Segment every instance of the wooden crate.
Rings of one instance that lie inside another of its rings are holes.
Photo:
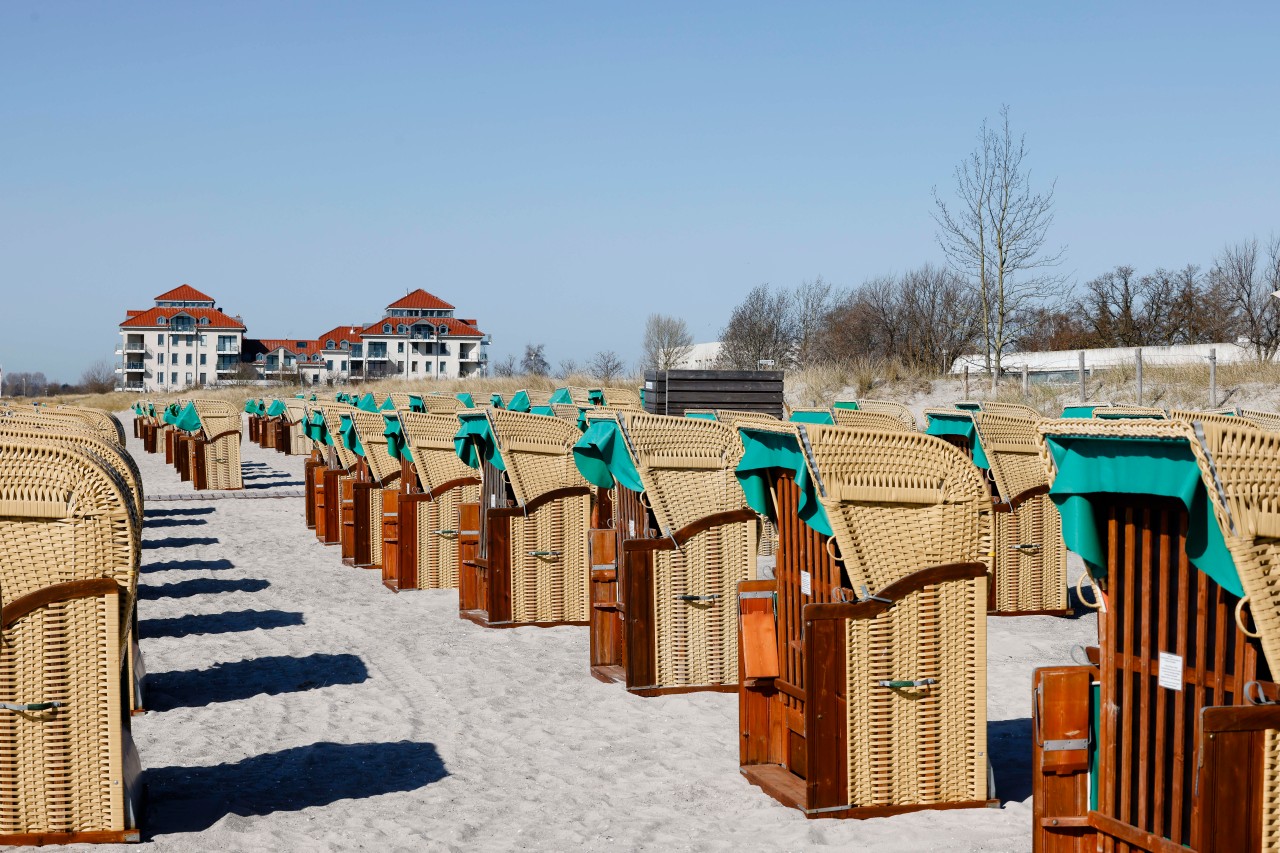
[[[644,409],[650,413],[682,416],[690,409],[730,409],[742,411],[757,411],[781,418],[784,414],[783,371],[682,370],[646,371],[644,379]]]

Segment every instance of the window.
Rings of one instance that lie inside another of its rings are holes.
[[[326,341],[326,349],[331,350],[335,348],[335,341],[331,339]]]
[[[350,345],[349,346],[349,342],[345,340],[341,342],[341,349],[344,350],[348,350]]]
[[[199,364],[203,366],[206,362],[207,356],[202,352],[199,356]]]
[[[407,330],[407,326],[404,324],[398,324],[396,328],[397,334],[405,334]]]
[[[389,334],[392,332],[392,328],[391,324],[384,324],[382,328],[384,334]]]
[[[208,325],[210,320],[206,317],[202,317],[199,321],[200,326],[201,325]]]
[[[334,370],[334,364],[332,360],[326,360],[326,369],[330,371]]]
[[[165,353],[161,352],[157,354],[157,364],[164,364],[165,360]]]
[[[171,334],[169,337],[169,342],[171,346],[177,346],[179,343],[179,336],[175,334]]]
[[[192,383],[193,378],[193,374],[190,372],[185,372],[185,383],[189,385]]]
[[[340,361],[340,370],[344,372],[347,368],[347,363],[345,360],[341,360],[343,361]]]
[[[157,345],[163,345],[164,341],[164,335],[164,333],[157,334],[157,342],[156,340]]]
[[[167,324],[167,318],[162,315],[157,317],[157,324],[162,326]]]
[[[165,384],[165,376],[163,372],[158,374],[158,383],[162,385]]]
[[[178,372],[171,372],[171,384],[177,384],[178,380]]]
[[[205,345],[207,342],[207,335],[203,334],[200,334],[198,339],[200,345]]]
[[[404,353],[404,342],[400,341],[397,345],[397,353]]]
[[[193,361],[192,353],[187,353],[185,357],[185,361],[186,365],[192,365]]]
[[[295,349],[300,350],[304,350],[308,348],[308,342],[302,341],[297,341],[296,344]]]
[[[411,372],[415,373],[418,372],[419,363],[416,360],[411,363]]]
[[[425,372],[429,373],[432,372],[432,366],[429,362],[425,366]]]
[[[188,345],[194,345],[194,336],[189,334],[185,336],[185,343]]]
[[[206,383],[206,373],[199,373],[199,383],[202,385]]]

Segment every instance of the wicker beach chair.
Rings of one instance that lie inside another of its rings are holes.
[[[1262,429],[1270,431],[1280,431],[1280,413],[1244,408],[1240,408],[1238,412],[1239,416]]]
[[[603,401],[600,405],[609,408],[627,409],[638,410],[642,408],[639,396],[634,390],[620,387],[600,388],[601,396]]]
[[[214,490],[239,490],[243,488],[240,444],[242,436],[242,422],[239,409],[222,400],[194,399],[192,403],[201,422],[201,433],[196,442],[195,452],[203,454],[207,488]]]
[[[315,404],[310,410],[319,414],[326,438],[322,453],[324,466],[315,472],[316,528],[317,538],[325,545],[338,545],[343,560],[354,560],[354,542],[351,535],[347,535],[343,546],[345,532],[354,532],[354,483],[362,478],[362,459],[344,443],[342,436],[342,415],[357,410],[352,406],[342,403],[326,403]]]
[[[1033,676],[1033,838],[1036,851],[1087,849],[1173,851],[1274,850],[1280,833],[1280,761],[1278,689],[1271,676],[1280,653],[1280,607],[1272,568],[1280,561],[1280,526],[1274,521],[1280,464],[1280,437],[1233,417],[1048,422],[1041,425],[1043,459],[1053,483],[1051,494],[1062,510],[1066,543],[1083,558],[1097,597],[1100,647],[1088,650],[1089,665],[1040,668]]]
[[[0,592],[3,596],[0,639],[0,844],[28,844],[138,840],[139,762],[131,739],[124,661],[128,645],[140,550],[139,523],[127,485],[99,456],[61,441],[0,436]]]
[[[887,412],[881,412],[864,409],[853,410],[836,408],[832,410],[834,424],[871,429],[882,429],[894,431],[915,431],[914,422],[910,425],[901,418]]]
[[[72,406],[63,404],[57,407],[57,411],[72,412],[84,418],[107,439],[113,440],[122,447],[125,443],[125,432],[122,424],[114,414],[93,408]]]
[[[794,431],[789,458],[759,460],[754,443],[744,456],[744,469],[768,495],[781,530],[777,606],[764,583],[742,585],[744,667],[742,773],[776,799],[813,817],[877,817],[916,809],[990,806],[986,741],[986,557],[991,547],[991,503],[981,474],[961,452],[937,438],[912,432],[794,423],[776,430]],[[818,506],[826,523],[816,528]],[[770,630],[778,607],[776,637]]]
[[[896,418],[907,428],[914,431],[918,428],[915,418],[909,409],[903,404],[893,401],[870,399],[858,399],[851,401],[838,401],[834,404],[833,409],[850,409],[872,413],[885,414]]]
[[[454,443],[459,424],[457,416],[453,414],[401,412],[398,417],[408,457],[404,462],[403,489],[398,499],[397,527],[388,538],[398,543],[397,565],[384,565],[383,583],[394,590],[421,589],[457,589],[459,584],[459,541],[465,537],[474,543],[478,534],[478,526],[463,526],[458,516],[462,505],[477,507],[480,499],[480,480],[477,472],[459,460]]]
[[[460,616],[488,627],[513,627],[521,625],[587,624],[590,605],[588,594],[589,569],[587,536],[591,511],[591,490],[574,465],[570,448],[581,435],[575,426],[555,417],[495,409],[464,412],[457,446],[465,461],[475,461],[482,472],[479,536],[474,559],[463,559],[460,596]]]
[[[1169,413],[1161,408],[1131,405],[1114,405],[1102,407],[1096,407],[1093,413],[1093,419],[1167,419]]]
[[[400,460],[390,454],[386,432],[387,421],[384,413],[356,410],[348,413],[360,443],[369,478],[353,485],[354,514],[355,522],[354,561],[356,566],[382,570],[384,557],[384,517],[388,507],[395,508],[402,472]]]
[[[739,582],[755,578],[760,528],[759,515],[747,505],[733,472],[742,452],[736,429],[719,421],[628,412],[592,416],[588,432],[575,450],[580,470],[601,472],[603,447],[617,447],[616,468],[593,475],[592,483],[601,487],[612,476],[614,517],[612,531],[593,531],[593,542],[604,555],[592,555],[595,617],[591,672],[602,681],[624,681],[629,691],[646,696],[695,690],[736,691],[738,673],[736,588]]]

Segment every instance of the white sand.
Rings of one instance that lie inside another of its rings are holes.
[[[744,781],[737,769],[737,696],[704,694],[642,699],[589,677],[586,628],[487,630],[458,619],[454,592],[389,593],[375,572],[343,567],[335,548],[321,546],[303,524],[302,500],[296,497],[150,502],[139,611],[151,711],[132,723],[152,797],[143,830],[157,850],[361,849],[384,850],[798,850],[802,849],[1019,851],[1030,849],[1029,678],[1034,666],[1069,663],[1073,646],[1094,642],[1095,620],[1030,617],[989,619],[989,738],[1003,809],[922,812],[870,821],[805,820]],[[247,493],[297,492],[304,459],[261,450],[245,441]],[[192,495],[160,455],[147,454],[130,438],[150,495]]]

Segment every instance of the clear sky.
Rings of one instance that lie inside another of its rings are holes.
[[[613,348],[630,362],[638,357],[644,316],[655,311],[685,317],[697,340],[715,340],[734,304],[756,283],[790,286],[819,275],[842,286],[939,259],[930,190],[950,188],[952,169],[973,146],[981,121],[1009,104],[1014,128],[1027,134],[1035,182],[1058,181],[1054,243],[1068,245],[1067,270],[1080,282],[1120,262],[1140,268],[1209,262],[1225,242],[1280,230],[1279,3],[1118,3],[488,2],[2,2],[0,11],[0,364],[72,381],[94,360],[111,357],[126,308],[148,308],[154,295],[185,282],[213,295],[257,337],[312,337],[340,323],[376,320],[385,304],[419,285],[455,304],[493,337],[492,358],[542,341],[552,363]]]

